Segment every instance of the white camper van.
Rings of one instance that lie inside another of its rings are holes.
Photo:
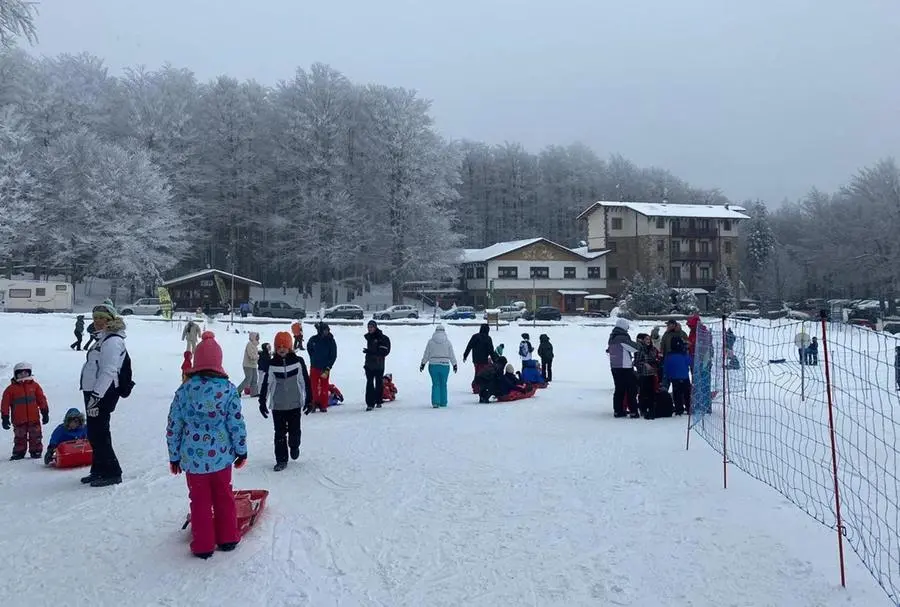
[[[74,307],[74,289],[71,283],[47,281],[14,280],[0,279],[0,301],[5,312],[72,312]]]

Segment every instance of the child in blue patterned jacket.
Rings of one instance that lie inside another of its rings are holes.
[[[232,464],[239,469],[245,464],[247,456],[246,429],[241,410],[240,396],[222,367],[222,351],[211,331],[203,334],[194,354],[194,361],[186,382],[177,390],[168,415],[167,438],[171,473],[176,474],[185,473],[189,491],[192,532],[191,552],[198,557],[206,560],[213,555],[216,546],[223,551],[232,551],[240,541],[235,501],[232,489]]]

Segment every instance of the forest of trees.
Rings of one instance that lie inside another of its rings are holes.
[[[723,204],[729,202],[719,191],[694,188],[661,168],[639,168],[619,155],[602,159],[585,145],[551,146],[535,155],[514,142],[501,145],[446,140],[433,127],[428,101],[404,88],[356,84],[328,65],[315,64],[273,87],[223,76],[202,83],[188,70],[166,65],[158,69],[135,68],[112,76],[99,58],[80,54],[37,59],[12,43],[35,39],[27,2],[0,0],[0,263],[6,271],[63,274],[76,281],[91,275],[150,285],[165,276],[212,266],[250,276],[269,284],[298,286],[320,281],[393,282],[395,299],[403,281],[454,276],[459,247],[483,247],[499,241],[540,236],[574,247],[586,234],[575,218],[589,203],[599,199]],[[741,293],[776,299],[838,295],[871,296],[893,293],[900,250],[894,243],[900,224],[900,177],[894,161],[886,160],[857,174],[847,187],[831,195],[814,190],[804,200],[775,209],[760,202],[745,202],[753,218],[745,227]]]

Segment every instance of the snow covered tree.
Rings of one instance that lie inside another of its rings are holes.
[[[674,307],[679,314],[690,314],[699,310],[699,306],[697,298],[692,289],[686,288],[676,289],[676,299]]]
[[[671,306],[670,290],[663,279],[657,276],[648,281],[637,271],[631,281],[625,281],[624,299],[626,309],[632,314],[644,315],[653,314],[659,314],[667,312]]]
[[[712,306],[715,311],[723,315],[730,315],[736,308],[736,302],[733,288],[730,280],[725,272],[721,272],[717,278],[716,287],[712,297]]]
[[[760,200],[748,205],[748,213],[751,218],[741,229],[745,237],[745,263],[750,290],[755,290],[759,288],[765,271],[773,254],[775,247],[775,238],[769,218],[768,212],[764,204]]]
[[[37,12],[37,3],[30,0],[0,0],[0,46],[8,47],[13,45],[15,38],[23,37],[32,44],[37,41],[35,19]]]
[[[0,259],[5,259],[14,254],[22,254],[40,235],[31,229],[32,221],[39,212],[35,189],[36,185],[29,151],[31,139],[24,122],[11,106],[0,108],[0,218]]]

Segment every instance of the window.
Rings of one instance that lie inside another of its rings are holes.
[[[727,268],[726,266],[726,274],[729,279],[733,278],[732,277],[732,269],[729,265]]]
[[[656,218],[656,228],[659,229],[664,229],[665,227],[665,220],[663,217],[660,217]]]
[[[480,266],[475,269],[476,273],[476,278],[479,279],[484,279],[485,277],[485,268],[482,266]]]
[[[514,266],[512,267],[498,267],[498,278],[505,279],[518,279],[518,268]]]
[[[710,252],[710,243],[707,241],[700,241],[700,253],[707,254]]]
[[[63,285],[65,284],[61,285],[56,285],[55,287],[55,291],[60,292],[66,292],[67,290],[67,285]]]
[[[698,221],[699,225],[699,229],[705,231],[709,231],[710,229],[710,221],[706,219],[705,219]]]
[[[602,278],[601,272],[601,268],[589,268],[589,278],[599,279]],[[607,276],[609,280],[615,280],[619,277],[617,276],[618,272],[616,267],[609,267],[607,270]]]
[[[665,241],[661,239],[657,241],[657,252],[664,252],[665,250]]]
[[[670,286],[680,286],[681,276],[681,267],[675,266],[670,269]]]
[[[672,240],[671,243],[671,248],[673,253],[680,253],[681,249],[681,241],[679,240]]]
[[[732,229],[732,224],[730,220],[725,220],[723,223],[723,230],[726,231],[731,231]]]
[[[731,254],[732,252],[732,245],[731,241],[725,241],[724,246],[724,250],[726,254]]]
[[[536,299],[537,299],[537,307],[550,306],[550,295],[538,295]]]
[[[623,230],[623,219],[618,217],[612,217],[611,220],[611,230]]]
[[[466,268],[466,278],[469,279],[473,279],[475,276],[475,272],[474,268],[470,266]]]
[[[31,289],[10,289],[8,292],[8,297],[13,298],[31,298]]]
[[[576,277],[576,267],[565,267],[564,270],[564,278],[567,279],[575,279]]]
[[[46,288],[35,288],[35,295],[38,296],[46,296]]]
[[[614,241],[608,241],[607,244],[607,249],[612,253],[616,253],[617,251],[617,243]]]
[[[710,277],[710,268],[708,267],[701,267],[700,270],[700,279],[703,280],[708,280]]]
[[[530,269],[530,277],[537,279],[549,279],[549,267],[538,267],[532,266]]]

